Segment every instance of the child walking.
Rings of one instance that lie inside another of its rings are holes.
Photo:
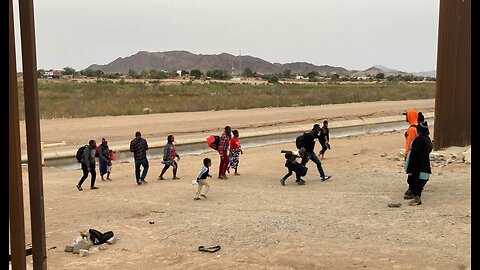
[[[229,167],[227,171],[230,172],[229,168],[233,168],[235,171],[234,175],[240,175],[237,171],[239,162],[239,158],[240,154],[243,154],[240,143],[238,130],[233,130],[233,136],[231,140],[230,141],[230,160]]]
[[[209,158],[204,158],[203,163],[203,167],[199,173],[197,177],[196,182],[198,185],[197,190],[194,197],[194,200],[201,200],[200,196],[204,198],[207,198],[206,194],[208,191],[210,187],[206,180],[207,177],[212,177],[209,173],[209,168],[211,165],[211,159]]]
[[[284,187],[286,179],[292,175],[294,171],[296,175],[296,183],[299,185],[303,185],[306,183],[305,182],[301,177],[306,175],[307,169],[307,167],[306,167],[297,161],[298,158],[302,158],[301,159],[305,158],[305,154],[306,152],[305,148],[301,147],[298,151],[298,155],[296,155],[291,151],[287,151],[283,150],[280,152],[285,153],[286,162],[285,160],[285,167],[287,167],[288,171],[288,172],[284,177],[280,179],[280,182]]]
[[[109,162],[107,164],[107,175],[106,179],[109,180],[111,180],[110,176],[112,168],[112,160],[113,162],[116,158],[112,150],[109,150],[109,154],[110,158]]]
[[[176,148],[174,144],[174,136],[172,135],[168,135],[167,140],[167,144],[164,146],[163,159],[162,163],[165,165],[161,172],[160,177],[159,175],[158,180],[165,180],[163,177],[164,174],[171,165],[173,169],[173,180],[181,179],[176,176],[178,167],[176,160],[180,160],[179,156],[176,152]]]

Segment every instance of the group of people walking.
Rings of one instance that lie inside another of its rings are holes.
[[[225,174],[230,172],[230,168],[234,169],[234,175],[240,175],[238,172],[239,159],[241,154],[243,154],[239,138],[239,133],[237,129],[232,131],[230,126],[225,126],[224,130],[220,136],[218,144],[216,148],[219,154],[220,159],[219,164],[218,179],[226,180],[229,177]],[[201,200],[201,197],[205,198],[210,186],[206,180],[207,177],[212,177],[209,173],[209,168],[211,165],[211,159],[206,157],[203,161],[203,166],[193,184],[198,186],[193,200]]]
[[[83,174],[76,187],[79,191],[83,190],[82,185],[90,173],[91,179],[90,185],[91,189],[99,189],[95,186],[96,174],[95,158],[98,157],[99,161],[99,169],[103,181],[105,173],[107,175],[106,179],[110,181],[111,163],[114,154],[109,148],[106,140],[102,137],[102,143],[97,147],[95,140],[90,140],[88,145],[84,147],[81,163]],[[217,150],[220,157],[218,179],[228,179],[226,173],[233,169],[235,175],[240,175],[238,172],[239,158],[243,151],[240,143],[238,130],[233,130],[233,137],[231,137],[232,131],[230,126],[226,126],[223,132],[220,136],[220,142]],[[147,157],[147,151],[149,147],[146,139],[142,138],[141,131],[136,131],[135,138],[130,141],[130,150],[133,154],[135,170],[135,178],[137,185],[149,183],[145,180],[149,169],[149,161]],[[173,174],[173,180],[177,180],[178,163],[180,157],[176,150],[174,135],[168,135],[166,145],[164,146],[162,163],[164,166],[157,180],[165,180],[164,176],[167,170],[172,166]],[[210,186],[206,181],[206,177],[212,177],[209,173],[209,168],[211,165],[211,160],[207,158],[203,160],[203,166],[194,183],[199,185],[194,197],[196,201],[202,197],[206,198],[206,194]]]
[[[407,174],[408,189],[405,193],[404,199],[412,199],[408,205],[422,205],[421,196],[424,187],[428,180],[431,173],[429,155],[433,147],[429,134],[428,125],[422,113],[414,110],[407,110],[404,114],[410,126],[405,133],[405,149],[404,153],[405,163],[404,167]],[[308,170],[306,165],[311,159],[316,165],[321,181],[329,180],[332,176],[325,174],[320,160],[314,151],[316,139],[323,146],[318,155],[323,159],[325,153],[330,147],[328,121],[324,121],[322,127],[318,124],[314,124],[310,132],[306,132],[296,139],[297,152],[281,150],[285,155],[285,167],[289,170],[280,180],[281,185],[285,185],[285,181],[295,172],[297,185],[306,184],[302,177],[306,175]],[[100,174],[102,179],[110,180],[111,166],[114,158],[113,153],[110,149],[106,140],[102,138],[101,144],[97,147],[95,140],[90,140],[83,150],[83,155],[81,159],[81,166],[83,174],[77,185],[77,190],[83,190],[82,185],[90,172],[91,178],[90,189],[99,189],[95,185],[96,176],[95,165],[95,158],[98,157]],[[217,149],[220,159],[219,163],[218,178],[224,180],[228,179],[226,173],[230,173],[230,169],[234,169],[234,175],[240,175],[238,171],[239,159],[243,151],[240,143],[238,130],[232,130],[230,126],[226,126],[219,138]],[[149,163],[146,152],[149,148],[146,139],[142,138],[141,132],[137,131],[134,138],[130,143],[130,150],[133,154],[135,169],[135,178],[137,185],[147,184],[146,178],[149,168]],[[177,174],[180,157],[176,150],[174,135],[167,135],[167,142],[164,147],[162,163],[164,166],[157,180],[165,180],[164,176],[167,170],[172,166],[173,180],[178,180]],[[211,159],[205,158],[203,162],[203,166],[197,177],[192,183],[198,187],[193,199],[198,200],[205,198],[210,186],[206,180],[207,177],[212,177],[210,173]]]
[[[83,190],[82,185],[87,178],[89,173],[91,174],[90,189],[99,189],[95,185],[96,177],[95,158],[99,158],[99,169],[102,181],[111,180],[110,175],[112,167],[112,162],[115,158],[113,151],[109,149],[108,143],[103,137],[101,143],[98,147],[95,140],[90,140],[88,145],[83,148],[82,158],[78,161],[81,162],[81,167],[83,174],[76,187],[79,191]],[[107,175],[105,180],[104,176],[105,173]]]

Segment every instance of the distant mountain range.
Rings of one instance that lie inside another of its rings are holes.
[[[131,69],[139,72],[145,69],[150,69],[170,71],[177,70],[189,70],[198,69],[205,73],[206,71],[217,69],[231,71],[235,73],[242,73],[245,68],[250,68],[252,71],[264,74],[282,73],[285,70],[290,69],[292,74],[305,74],[309,72],[315,71],[324,76],[328,76],[332,74],[355,76],[359,77],[384,73],[387,75],[408,74],[408,72],[404,72],[391,69],[378,65],[362,71],[356,70],[348,70],[342,67],[338,67],[326,65],[318,66],[310,63],[302,62],[298,62],[282,64],[278,63],[271,63],[259,58],[246,55],[244,56],[236,56],[226,53],[208,55],[206,54],[195,54],[185,51],[147,52],[143,50],[133,55],[124,58],[120,57],[108,64],[104,65],[100,65],[96,64],[90,65],[87,69],[101,70],[105,73],[121,73],[126,74]],[[415,75],[435,77],[435,70],[426,72],[410,73]]]

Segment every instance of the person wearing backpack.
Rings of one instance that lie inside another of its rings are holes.
[[[320,179],[323,181],[327,180],[331,178],[331,176],[325,174],[320,161],[314,151],[315,141],[315,139],[320,139],[320,138],[319,134],[321,129],[319,124],[314,124],[314,125],[311,131],[303,134],[303,138],[301,142],[301,147],[304,147],[306,150],[306,154],[304,159],[303,157],[301,164],[304,165],[310,160],[312,160],[317,166],[318,171],[320,174]]]
[[[83,175],[78,183],[76,187],[79,191],[83,190],[82,185],[88,176],[89,172],[91,174],[91,178],[90,187],[93,191],[93,189],[99,189],[95,185],[96,174],[95,167],[95,157],[96,141],[94,140],[90,140],[88,145],[84,147],[83,148],[83,154],[81,158],[81,166],[83,173]]]
[[[180,179],[177,175],[178,164],[177,164],[176,160],[180,160],[180,156],[178,155],[176,151],[175,140],[173,135],[168,135],[167,138],[167,143],[164,147],[162,164],[164,164],[164,168],[162,169],[161,173],[158,178],[158,180],[164,180],[166,179],[162,177],[170,166],[173,168],[173,180],[177,180]]]

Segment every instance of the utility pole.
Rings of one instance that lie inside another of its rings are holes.
[[[242,67],[242,60],[241,49],[239,52],[239,70],[240,74],[243,72]]]

